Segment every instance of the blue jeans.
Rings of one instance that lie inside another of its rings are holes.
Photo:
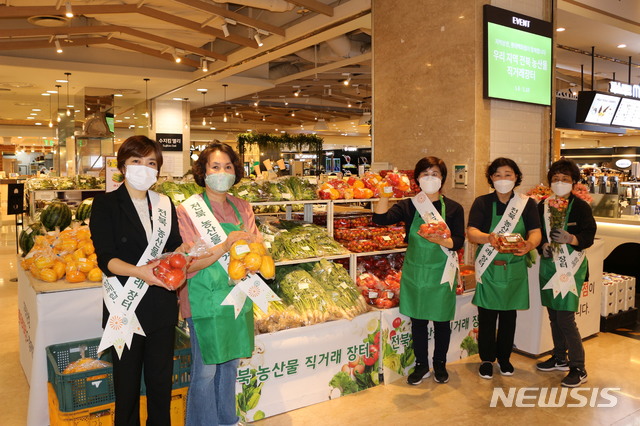
[[[192,356],[191,375],[191,381],[188,393],[186,420],[186,426],[224,426],[238,424],[239,418],[236,413],[236,397],[235,386],[238,363],[237,359],[220,364],[204,364],[192,319],[187,318],[190,334]]]

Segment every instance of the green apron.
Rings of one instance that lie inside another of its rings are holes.
[[[525,260],[525,256],[517,256],[511,253],[497,253],[493,260],[482,276],[482,283],[477,283],[474,297],[472,303],[485,309],[500,310],[524,310],[529,308],[528,274]],[[521,215],[512,233],[521,234],[526,240],[526,229]],[[496,213],[496,202],[493,202],[491,230],[495,229],[501,218]],[[482,246],[478,246],[476,257],[480,251]]]
[[[410,317],[424,320],[441,321],[450,321],[454,319],[456,302],[455,290],[457,283],[457,275],[453,287],[448,283],[440,284],[447,261],[447,256],[438,244],[433,243],[418,235],[419,226],[425,222],[416,210],[409,234],[408,245],[402,270],[400,300],[399,308],[401,313]],[[441,196],[441,216],[445,218],[445,204]]]
[[[541,257],[540,270],[540,281],[541,301],[542,305],[555,310],[577,312],[579,305],[579,298],[588,268],[588,264],[587,257],[585,256],[574,277],[578,296],[570,292],[564,297],[560,294],[556,297],[553,296],[553,289],[542,290],[543,288],[556,272],[556,267],[553,258],[547,258]],[[573,199],[569,205],[565,216],[564,231],[568,228],[567,224],[569,215],[573,204]],[[573,253],[575,250],[571,245],[567,245],[569,254]],[[546,228],[545,221],[542,220],[543,232],[546,233]]]
[[[200,271],[188,281],[192,317],[203,358],[204,364],[219,364],[233,359],[250,357],[254,347],[254,329],[252,300],[247,298],[239,315],[235,319],[233,305],[220,305],[233,288],[229,284],[229,276],[219,262],[215,263]],[[240,229],[242,225],[242,219],[235,205],[230,202],[241,224],[224,223],[220,224],[226,234]],[[206,193],[202,196],[210,210],[211,206]]]

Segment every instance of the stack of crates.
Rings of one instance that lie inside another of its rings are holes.
[[[78,426],[82,425],[103,426],[113,426],[115,411],[115,400],[111,359],[111,351],[106,351],[100,359],[109,363],[107,367],[69,374],[62,374],[68,365],[83,357],[96,359],[100,338],[53,345],[46,348],[48,377],[50,426]],[[176,327],[176,336],[172,382],[171,425],[183,425],[185,420],[187,392],[190,381],[191,351],[189,337],[182,329]],[[140,407],[141,423],[145,424],[147,416],[146,388],[142,379]]]
[[[604,272],[602,282],[603,287],[602,292],[601,316],[605,317],[609,315],[615,314],[626,311],[635,307],[636,281],[635,277],[621,275]]]

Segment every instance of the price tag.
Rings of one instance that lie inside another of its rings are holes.
[[[388,291],[386,292],[386,296],[388,299],[392,299],[394,297],[394,293],[390,291]]]
[[[391,237],[386,235],[382,236],[382,239],[385,241],[390,241],[391,239]]]
[[[248,191],[246,190],[244,190],[238,193],[239,196],[244,196],[248,195]]]
[[[291,200],[293,198],[291,193],[283,193],[281,194],[283,199],[287,200]]]
[[[393,192],[393,188],[389,186],[385,186],[384,188],[383,186],[383,192],[387,194],[391,193]]]
[[[299,283],[298,286],[300,290],[308,289],[309,288],[309,284],[307,283]]]
[[[266,240],[265,239],[264,244],[267,249],[270,249],[271,247],[271,242]]]
[[[177,193],[175,194],[174,195],[174,199],[179,202],[181,202],[185,200],[186,199],[184,194],[182,193]]]
[[[242,244],[244,245],[237,245],[235,249],[237,254],[241,255],[242,254],[250,252],[250,249],[248,245]]]
[[[301,249],[306,251],[310,251],[311,250],[309,246],[301,246]]]
[[[340,287],[344,289],[350,288],[349,287],[349,285],[347,283],[343,282],[338,286]]]
[[[378,292],[373,291],[369,291],[369,295],[367,296],[371,299],[374,299],[378,297]]]

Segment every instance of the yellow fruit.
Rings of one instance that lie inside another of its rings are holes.
[[[77,249],[77,241],[69,238],[65,238],[63,239],[58,239],[54,245],[56,250],[57,251],[63,253],[61,252],[71,253]]]
[[[267,253],[266,249],[263,243],[255,242],[249,244],[250,251],[253,253],[256,253],[262,255],[268,254]]]
[[[33,263],[34,261],[34,257],[29,257],[31,258],[26,258],[21,261],[21,265],[25,271],[29,269]]]
[[[37,268],[34,262],[33,264],[31,264],[29,269],[33,276],[37,278],[39,278],[40,269]]]
[[[250,251],[249,245],[248,245],[247,241],[243,240],[238,240],[231,246],[230,251],[230,255],[232,259],[242,260]]]
[[[76,230],[76,238],[81,241],[84,240],[89,240],[90,238],[90,231],[88,227],[82,227]]]
[[[52,268],[53,270],[56,274],[57,279],[61,279],[65,275],[66,271],[66,265],[62,262],[58,260],[57,262],[56,260]]]
[[[78,265],[76,261],[66,262],[65,270],[66,274],[69,274],[71,272],[78,271]]]
[[[98,268],[96,267],[89,271],[87,275],[88,280],[94,282],[98,282],[102,280],[102,271]]]
[[[39,278],[44,281],[49,282],[54,282],[58,280],[57,275],[55,271],[53,269],[49,268],[45,268],[40,271],[40,273]]]
[[[92,253],[87,256],[87,260],[98,263],[97,262],[97,256],[95,252],[93,253]]]
[[[65,264],[69,264],[70,263],[75,262],[75,259],[72,254],[71,255],[70,253],[63,256],[62,259]]]
[[[275,264],[272,257],[268,255],[263,255],[261,265],[259,271],[262,276],[266,279],[273,279],[275,276]]]
[[[79,260],[85,258],[86,258],[86,254],[83,249],[78,249],[73,252],[73,257],[75,260]]]
[[[78,269],[82,272],[87,273],[89,272],[96,267],[95,263],[88,260],[87,258],[78,260],[77,265]]]
[[[85,253],[85,254],[89,255],[95,252],[95,248],[90,240],[87,240],[79,242],[77,248],[82,249]]]
[[[45,255],[41,255],[36,257],[34,264],[36,268],[41,270],[46,268],[50,268],[52,267],[54,263],[54,258],[51,256]]]
[[[76,270],[76,271],[67,272],[65,279],[69,282],[71,283],[75,283],[82,282],[86,280],[86,276],[85,273]]]
[[[262,255],[258,253],[254,252],[250,252],[244,257],[243,262],[244,266],[251,272],[255,272],[259,270],[262,263]]]
[[[247,272],[246,268],[240,260],[235,259],[231,259],[229,263],[228,270],[229,277],[234,280],[241,280],[246,276]]]

